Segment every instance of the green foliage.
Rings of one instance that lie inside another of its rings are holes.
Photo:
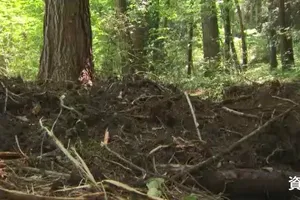
[[[267,27],[271,24],[261,21],[262,31],[255,29],[257,24],[253,15],[255,6],[253,2],[248,0],[240,1],[245,22],[247,37],[249,64],[247,71],[237,74],[230,65],[221,64],[217,67],[203,61],[201,15],[201,9],[205,9],[200,0],[195,1],[187,0],[182,1],[154,0],[149,0],[147,5],[140,5],[132,4],[130,8],[129,22],[134,23],[145,17],[149,27],[149,40],[146,47],[147,63],[155,69],[148,75],[153,79],[175,84],[183,89],[196,89],[201,88],[207,91],[206,96],[221,97],[223,87],[228,85],[246,81],[245,77],[254,81],[262,81],[276,78],[285,79],[296,79],[300,77],[300,72],[297,68],[287,72],[283,72],[279,69],[269,73],[268,57]],[[38,71],[39,61],[42,46],[43,34],[43,24],[44,2],[40,0],[36,1],[16,0],[1,0],[0,13],[0,67],[5,69],[9,75],[20,75],[26,79],[34,79]],[[119,22],[116,17],[114,1],[104,0],[91,0],[90,4],[93,36],[93,50],[95,67],[98,74],[105,76],[112,75],[120,75],[122,66],[120,64],[121,56],[119,35],[121,30],[117,29]],[[234,4],[224,5],[223,1],[217,1],[219,23],[220,41],[222,46],[224,38],[222,14],[222,7],[228,6],[231,11],[233,35],[238,56],[241,61],[241,41],[239,37],[239,26]],[[190,20],[194,20],[193,57],[193,68],[192,75],[188,77],[186,67],[187,61],[188,29]],[[294,50],[297,64],[300,50],[298,45],[300,41],[299,30],[293,29]],[[267,4],[263,1],[261,17],[264,21],[267,17]],[[156,60],[152,57],[155,51],[160,52],[164,57],[160,60]],[[155,21],[159,17],[159,28],[157,29]],[[160,46],[154,45],[159,42]],[[210,9],[206,8],[208,14]]]
[[[0,8],[0,67],[5,68],[9,75],[17,75],[19,74],[26,78],[33,78],[37,74],[37,70],[41,49],[43,22],[43,1],[10,0],[2,0]]]
[[[162,197],[163,193],[162,191],[163,189],[164,179],[160,178],[153,178],[148,181],[147,186],[148,190],[147,195],[151,197]]]
[[[194,195],[192,194],[186,197],[185,196],[183,200],[198,200],[198,198]]]

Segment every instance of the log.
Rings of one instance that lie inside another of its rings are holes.
[[[208,170],[201,172],[201,176],[195,176],[196,181],[204,187],[212,192],[216,194],[222,193],[229,198],[238,199],[237,197],[256,197],[256,199],[263,198],[267,196],[269,197],[274,196],[278,199],[289,199],[293,195],[300,196],[300,190],[289,190],[290,186],[290,177],[300,177],[300,172],[284,171],[273,171],[249,169],[233,169],[229,170],[217,170],[219,171]]]

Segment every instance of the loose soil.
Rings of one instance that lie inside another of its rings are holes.
[[[34,195],[69,197],[73,198],[96,193],[94,189],[81,189],[77,187],[81,182],[83,176],[41,126],[41,123],[50,130],[55,122],[53,133],[71,153],[73,146],[87,165],[97,182],[106,179],[122,182],[147,194],[146,181],[150,178],[164,177],[166,184],[165,196],[169,199],[181,199],[192,192],[187,189],[194,187],[199,199],[216,199],[215,195],[203,191],[200,198],[202,189],[197,183],[197,179],[204,170],[261,169],[300,172],[300,109],[296,107],[290,112],[242,143],[237,148],[201,169],[192,171],[192,178],[187,175],[179,177],[177,184],[167,179],[182,172],[182,166],[188,167],[195,165],[225,150],[240,139],[259,127],[272,118],[282,113],[300,101],[300,82],[282,83],[275,81],[258,84],[233,86],[224,90],[224,96],[222,101],[205,100],[200,97],[190,96],[202,139],[206,141],[205,145],[199,140],[189,105],[183,92],[171,85],[165,85],[145,79],[135,77],[122,80],[114,78],[103,81],[96,81],[93,87],[87,88],[70,82],[41,84],[24,82],[20,79],[2,79],[2,87],[0,87],[0,155],[6,166],[3,170],[4,176],[0,183],[1,188],[20,191]],[[120,196],[124,199],[148,199],[124,188],[103,181],[109,200]],[[15,152],[19,155],[21,150],[24,154],[17,159],[3,154],[7,152]],[[98,194],[97,199],[105,199],[103,194]],[[73,187],[73,189],[62,191],[64,187]],[[107,147],[103,144],[108,140]]]

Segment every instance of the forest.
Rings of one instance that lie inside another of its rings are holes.
[[[211,200],[215,199],[246,200],[292,200],[300,198],[300,83],[300,20],[300,0],[81,0],[0,0],[0,199],[24,200],[86,200],[90,199],[117,200]]]

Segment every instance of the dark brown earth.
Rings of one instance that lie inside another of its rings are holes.
[[[35,194],[55,196],[76,196],[93,192],[89,190],[79,190],[75,192],[52,192],[64,186],[77,186],[81,179],[80,174],[41,127],[38,121],[42,118],[43,124],[50,129],[59,114],[61,107],[59,98],[65,94],[64,105],[72,108],[64,108],[54,128],[53,132],[65,146],[74,146],[88,166],[96,180],[109,179],[125,183],[147,193],[146,184],[143,179],[146,171],[146,179],[164,174],[164,177],[171,177],[179,172],[174,173],[175,167],[194,165],[215,155],[225,150],[232,144],[261,126],[267,121],[285,111],[299,102],[300,98],[300,83],[282,83],[276,81],[259,84],[234,86],[224,90],[224,100],[218,101],[204,100],[200,97],[190,97],[199,124],[199,128],[202,138],[208,143],[204,146],[198,138],[190,109],[185,96],[179,89],[140,78],[128,78],[122,81],[112,78],[105,81],[97,81],[92,88],[85,88],[72,83],[64,83],[58,84],[50,83],[46,85],[41,84],[24,82],[20,79],[1,79],[3,85],[9,90],[6,94],[4,87],[0,88],[0,152],[19,152],[16,141],[16,135],[21,149],[27,157],[16,160],[8,159],[3,160],[7,166],[5,170],[7,178],[0,182],[1,187],[8,189],[33,193],[32,188],[35,188]],[[259,133],[246,141],[225,156],[205,167],[211,171],[239,169],[267,169],[295,172],[300,172],[300,121],[299,108],[295,107],[292,111],[267,127]],[[187,188],[191,188],[196,183],[189,177],[188,180],[176,185],[168,180],[166,194],[169,199],[179,199],[191,193]],[[131,192],[123,188],[108,185],[108,190],[111,194],[109,199],[117,199],[112,196],[132,196]],[[66,178],[57,179],[48,177],[44,170],[49,170],[66,174]],[[106,129],[110,138],[108,145],[109,150],[102,146]],[[228,108],[252,116],[241,116],[225,110],[224,106]],[[195,170],[192,174],[197,181],[203,170]],[[35,173],[32,168],[43,170]],[[188,176],[180,176],[180,181]],[[148,199],[143,196],[135,199]],[[196,191],[202,190],[198,187]]]

